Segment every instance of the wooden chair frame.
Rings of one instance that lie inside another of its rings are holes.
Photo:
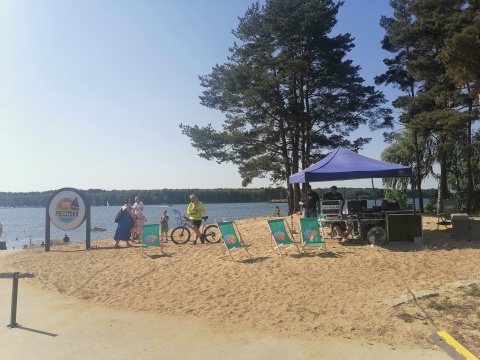
[[[315,248],[323,247],[327,254],[327,248],[325,239],[322,235],[317,220],[314,218],[300,218],[301,243],[302,252],[305,253],[305,248],[310,247],[317,247]],[[312,237],[316,240],[317,241],[312,241]]]
[[[301,254],[301,251],[298,245],[298,242],[294,240],[293,234],[287,222],[283,219],[274,219],[272,220],[267,220],[267,224],[269,228],[270,232],[270,244],[273,251],[274,246],[278,252],[279,256],[285,255],[288,250],[294,248],[295,246],[299,254]],[[282,234],[277,234],[284,239],[277,239],[275,234],[279,231],[284,233]],[[271,225],[276,225],[278,229],[273,229]],[[282,254],[280,247],[284,249],[285,254]]]
[[[245,244],[238,229],[238,227],[234,221],[230,222],[222,222],[216,223],[219,229],[222,236],[222,240],[229,254],[232,261],[236,261],[235,260],[232,253],[233,250],[245,250],[250,260],[251,256],[248,251],[247,247],[252,246],[249,244]],[[230,239],[226,239],[227,236],[235,236],[235,241],[230,243]],[[231,226],[233,233],[226,229]]]

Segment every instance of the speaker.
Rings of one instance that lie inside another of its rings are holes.
[[[348,212],[349,214],[356,213],[360,213],[364,211],[367,207],[367,200],[352,200],[347,202]]]
[[[422,220],[421,214],[411,214],[386,214],[386,222],[387,240],[390,242],[402,242],[409,241],[413,242],[414,237],[423,237]]]

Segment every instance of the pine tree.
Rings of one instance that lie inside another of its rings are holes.
[[[239,41],[232,46],[227,63],[215,66],[210,74],[200,77],[201,84],[205,89],[200,99],[203,105],[220,111],[226,115],[222,131],[217,131],[210,125],[204,127],[181,125],[182,132],[188,136],[201,157],[219,162],[231,162],[237,165],[245,186],[257,177],[270,177],[271,182],[286,182],[290,175],[321,159],[325,153],[341,145],[356,151],[371,140],[360,137],[352,140],[348,137],[362,125],[368,125],[372,130],[392,125],[391,111],[380,106],[386,102],[382,93],[369,86],[363,85],[364,79],[359,76],[359,68],[345,57],[354,46],[351,34],[330,35],[336,21],[336,16],[342,1],[336,3],[330,0],[267,0],[262,7],[258,2],[250,7],[233,33]],[[288,185],[290,212],[297,211],[300,194],[299,185]]]

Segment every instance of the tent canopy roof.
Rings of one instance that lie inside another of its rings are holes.
[[[412,168],[409,166],[398,165],[373,159],[353,152],[342,147],[338,147],[323,159],[307,168],[289,177],[289,183],[295,183],[314,182],[340,180],[345,180],[371,178],[389,178],[412,177]]]

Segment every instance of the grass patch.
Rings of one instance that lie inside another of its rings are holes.
[[[399,314],[397,314],[397,317],[403,320],[407,323],[412,323],[415,319],[416,318],[412,315],[405,312]]]
[[[480,286],[477,284],[473,284],[468,287],[468,288],[464,293],[464,294],[469,296],[480,297]]]
[[[460,306],[458,305],[453,303],[449,300],[448,299],[444,299],[438,302],[434,301],[430,301],[428,305],[429,308],[432,309],[440,311],[455,308]]]
[[[425,320],[425,317],[418,313],[413,315],[406,312],[402,312],[396,315],[396,316],[401,319],[405,321],[407,323],[412,323],[416,320],[421,320],[421,321]]]

